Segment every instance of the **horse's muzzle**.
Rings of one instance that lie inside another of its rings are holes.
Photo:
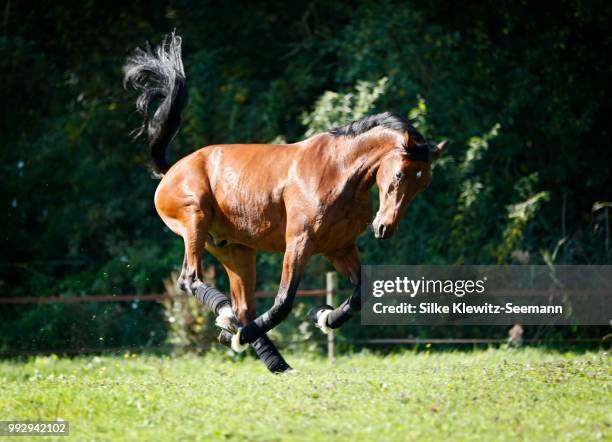
[[[382,223],[373,223],[372,228],[374,235],[375,239],[385,239],[391,237],[393,233],[393,229],[386,225]]]

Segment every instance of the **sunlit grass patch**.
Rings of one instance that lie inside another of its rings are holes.
[[[547,440],[605,439],[611,437],[612,413],[612,365],[606,353],[565,354],[527,349],[445,353],[406,353],[383,356],[365,353],[339,358],[333,365],[317,357],[294,356],[288,358],[299,373],[283,376],[270,375],[260,362],[252,359],[234,360],[227,355],[167,357],[128,354],[112,357],[85,357],[77,358],[37,357],[26,362],[6,361],[0,363],[0,416],[2,420],[21,419],[69,420],[72,438],[92,440],[174,440],[178,439],[293,440],[408,440],[412,439]]]

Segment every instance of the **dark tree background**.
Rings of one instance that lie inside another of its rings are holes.
[[[135,1],[124,4],[95,1],[36,2],[7,0],[0,11],[0,71],[2,75],[0,126],[2,185],[0,189],[2,249],[0,261],[0,296],[109,293],[150,293],[163,291],[163,280],[180,266],[183,242],[165,229],[151,204],[156,182],[149,177],[144,146],[130,141],[129,132],[139,123],[133,107],[134,95],[121,88],[121,66],[129,52],[146,41],[156,44],[173,28],[184,38],[183,55],[191,93],[183,128],[168,153],[174,159],[211,142],[268,142],[280,135],[290,141],[302,139],[307,129],[303,112],[317,111],[317,99],[327,90],[349,95],[356,84],[387,78],[386,88],[370,112],[392,110],[414,118],[430,139],[450,138],[449,156],[437,167],[433,185],[414,203],[395,238],[382,244],[365,235],[359,240],[365,263],[611,263],[609,206],[595,203],[612,201],[610,122],[612,85],[611,2],[601,1],[431,2],[382,1],[334,2],[312,1]],[[0,311],[0,349],[160,343],[167,338],[167,318],[158,305],[3,307]],[[279,278],[279,256],[261,254],[258,261],[259,288],[274,288]],[[312,261],[302,286],[322,287],[327,266],[322,259]],[[218,269],[218,286],[227,288],[225,278]]]

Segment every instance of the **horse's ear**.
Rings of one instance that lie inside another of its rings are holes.
[[[448,145],[448,140],[443,140],[443,141],[439,143],[433,153],[433,159],[434,161],[438,159],[443,153],[447,147]]]

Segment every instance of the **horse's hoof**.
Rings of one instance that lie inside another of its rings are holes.
[[[231,334],[236,334],[241,326],[236,318],[233,313],[228,314],[221,314],[215,318],[215,325],[223,330],[228,332]]]
[[[332,332],[332,330],[327,324],[327,318],[333,309],[333,307],[326,304],[313,308],[309,311],[307,316],[310,321],[325,334],[328,334]]]
[[[217,338],[219,343],[233,350],[234,352],[239,353],[244,351],[248,348],[249,344],[240,344],[239,339],[240,341],[240,333],[232,334],[226,330],[221,330]]]
[[[293,368],[288,366],[288,367],[286,370],[282,371],[277,371],[273,372],[274,374],[279,375],[294,376],[300,373],[299,372],[299,371]]]
[[[231,340],[233,335],[229,332],[225,330],[221,330],[217,338],[219,343],[229,348],[231,348]]]
[[[239,353],[243,352],[249,347],[249,343],[241,344],[240,341],[241,328],[239,328],[236,334],[232,335],[231,340],[231,349],[237,353]]]

